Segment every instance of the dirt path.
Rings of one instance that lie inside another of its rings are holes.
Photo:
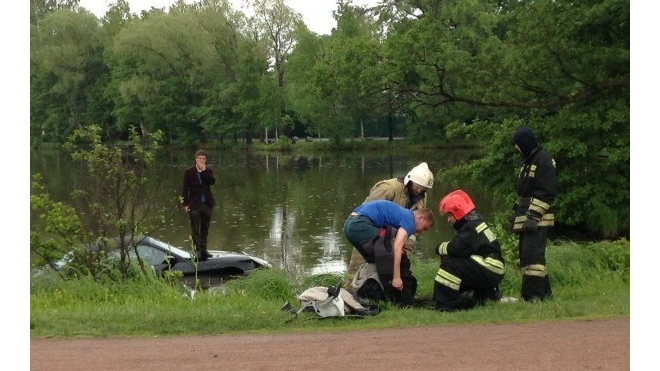
[[[194,370],[284,370],[288,371],[387,370],[478,370],[482,371],[505,370],[535,371],[578,370],[630,370],[630,317],[625,318],[591,321],[565,321],[522,324],[473,325],[331,333],[269,335],[249,335],[153,338],[73,339],[38,339],[30,341],[31,370],[63,371]]]

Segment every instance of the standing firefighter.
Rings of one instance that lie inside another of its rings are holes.
[[[524,300],[529,301],[542,300],[552,295],[545,255],[548,234],[549,230],[554,224],[554,215],[551,207],[555,199],[557,191],[556,186],[555,162],[551,155],[539,145],[533,132],[527,128],[519,128],[514,135],[512,141],[515,147],[521,154],[522,165],[517,182],[517,201],[513,208],[514,212],[512,230],[519,235],[519,260],[522,273],[522,282],[521,295]]]
[[[492,300],[499,300],[501,296],[498,286],[503,278],[505,271],[505,266],[502,258],[500,245],[493,232],[477,211],[474,204],[468,195],[463,190],[456,190],[445,196],[439,203],[439,211],[446,216],[448,221],[456,231],[455,235],[450,241],[439,244],[435,252],[441,257],[440,267],[435,278],[433,299],[437,310],[449,312],[471,309],[477,304]]]

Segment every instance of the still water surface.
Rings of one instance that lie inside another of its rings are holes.
[[[208,151],[207,163],[214,171],[216,183],[212,188],[217,204],[215,208],[209,236],[209,249],[243,252],[264,258],[295,276],[303,276],[322,273],[337,273],[345,271],[352,249],[342,232],[343,223],[354,207],[363,202],[373,184],[379,180],[403,176],[414,166],[425,160],[436,175],[442,171],[477,156],[473,151],[459,150],[385,153],[349,153],[301,156]],[[169,152],[160,159],[152,176],[154,188],[165,189],[166,195],[158,200],[167,222],[151,235],[166,242],[191,250],[189,219],[179,208],[176,199],[180,193],[183,170],[194,163],[193,153]],[[52,197],[59,201],[68,201],[73,190],[82,188],[86,181],[82,166],[73,163],[65,152],[49,151],[32,152],[30,174],[41,173]],[[452,188],[437,181],[429,192],[428,206],[436,213],[436,225],[420,237],[416,254],[423,258],[434,258],[432,250],[437,244],[450,238],[454,233],[444,218],[437,213],[437,203]],[[477,186],[467,184],[461,187],[470,193],[480,212],[488,219],[492,212],[494,201]]]

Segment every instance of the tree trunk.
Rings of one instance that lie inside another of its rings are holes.
[[[360,138],[363,139],[364,139],[364,123],[362,117],[360,120]]]

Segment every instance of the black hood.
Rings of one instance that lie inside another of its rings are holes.
[[[523,157],[527,157],[538,145],[538,143],[533,132],[529,128],[520,127],[515,133],[512,140],[512,143],[517,145],[520,149]]]

